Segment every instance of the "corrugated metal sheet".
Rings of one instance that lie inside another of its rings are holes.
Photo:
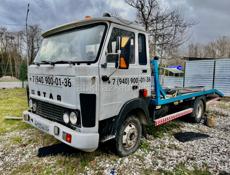
[[[161,75],[160,78],[161,85],[165,88],[172,88],[179,87],[183,87],[183,77],[177,77],[169,76],[165,76]],[[151,80],[151,86],[153,90],[154,88],[154,78],[152,75]]]
[[[214,65],[214,60],[200,60],[198,61],[188,61],[186,62],[185,79],[185,87],[194,86],[203,86],[207,89],[211,89],[213,85],[213,81]]]
[[[179,77],[167,76],[163,76],[161,77],[162,79],[162,86],[165,87],[172,88],[179,87],[183,87],[183,77]]]
[[[230,60],[228,57],[228,59],[206,60],[188,61],[186,62],[185,81],[185,87],[194,86],[204,86],[206,90],[207,89],[211,89],[214,88],[220,91],[226,96],[230,96]],[[183,85],[183,78],[179,77],[178,77],[161,76],[161,82],[163,87],[167,87],[171,88],[178,87],[182,87]],[[154,90],[154,80],[152,76],[152,87]],[[215,75],[214,72],[214,65],[215,67]],[[214,87],[213,86],[214,83]]]
[[[215,77],[215,79],[214,88],[220,90],[226,96],[230,96],[230,59],[222,59],[220,60],[216,60]]]

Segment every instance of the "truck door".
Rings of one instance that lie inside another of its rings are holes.
[[[136,36],[134,31],[127,30],[127,28],[115,25],[110,30],[110,34],[105,47],[105,52],[101,60],[101,65],[107,62],[107,66],[100,66],[100,120],[112,117],[118,115],[118,114],[122,107],[126,102],[139,96],[138,81],[138,74],[139,74],[135,50],[137,45]],[[129,69],[115,69],[115,60],[118,55],[112,53],[117,53],[117,46],[118,42],[117,38],[122,36],[129,37],[131,46],[129,60]],[[103,81],[102,78],[104,76],[108,76],[110,77],[108,81]]]
[[[151,94],[151,72],[149,56],[149,52],[148,43],[146,35],[142,33],[138,33],[138,63],[140,71],[139,76],[139,89],[146,89],[148,93],[148,96],[152,95]]]

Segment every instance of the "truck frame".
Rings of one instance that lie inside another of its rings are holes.
[[[148,33],[140,26],[134,23],[118,18],[107,15],[100,18],[90,18],[51,29],[43,34],[44,37],[41,48],[35,59],[34,63],[29,66],[28,75],[28,92],[29,110],[23,112],[23,117],[25,122],[53,136],[57,139],[66,144],[78,149],[89,152],[96,150],[100,142],[104,142],[113,139],[117,153],[121,156],[126,156],[136,151],[140,143],[140,141],[145,125],[151,125],[158,126],[183,116],[188,116],[195,122],[200,122],[204,114],[206,108],[206,104],[218,99],[224,95],[219,91],[215,89],[206,90],[202,87],[192,87],[169,89],[164,89],[159,82],[158,61],[157,57],[151,59],[149,53]]]

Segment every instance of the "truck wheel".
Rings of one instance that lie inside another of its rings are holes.
[[[127,156],[135,152],[137,149],[140,143],[141,134],[142,132],[142,126],[138,118],[133,115],[130,115],[120,126],[118,129],[115,141],[116,141],[116,150],[119,156],[124,157],[122,156]]]
[[[194,102],[193,109],[193,113],[192,111],[191,117],[192,117],[194,122],[196,123],[200,123],[202,118],[203,118],[203,116],[205,112],[205,104],[203,100],[201,99],[203,98],[197,98]]]

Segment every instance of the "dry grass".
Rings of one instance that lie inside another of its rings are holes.
[[[0,134],[11,131],[16,130],[28,128],[28,125],[27,125],[20,120],[5,120],[4,118],[7,116],[12,116],[21,117],[23,111],[27,109],[26,90],[24,89],[1,89],[0,92]]]

